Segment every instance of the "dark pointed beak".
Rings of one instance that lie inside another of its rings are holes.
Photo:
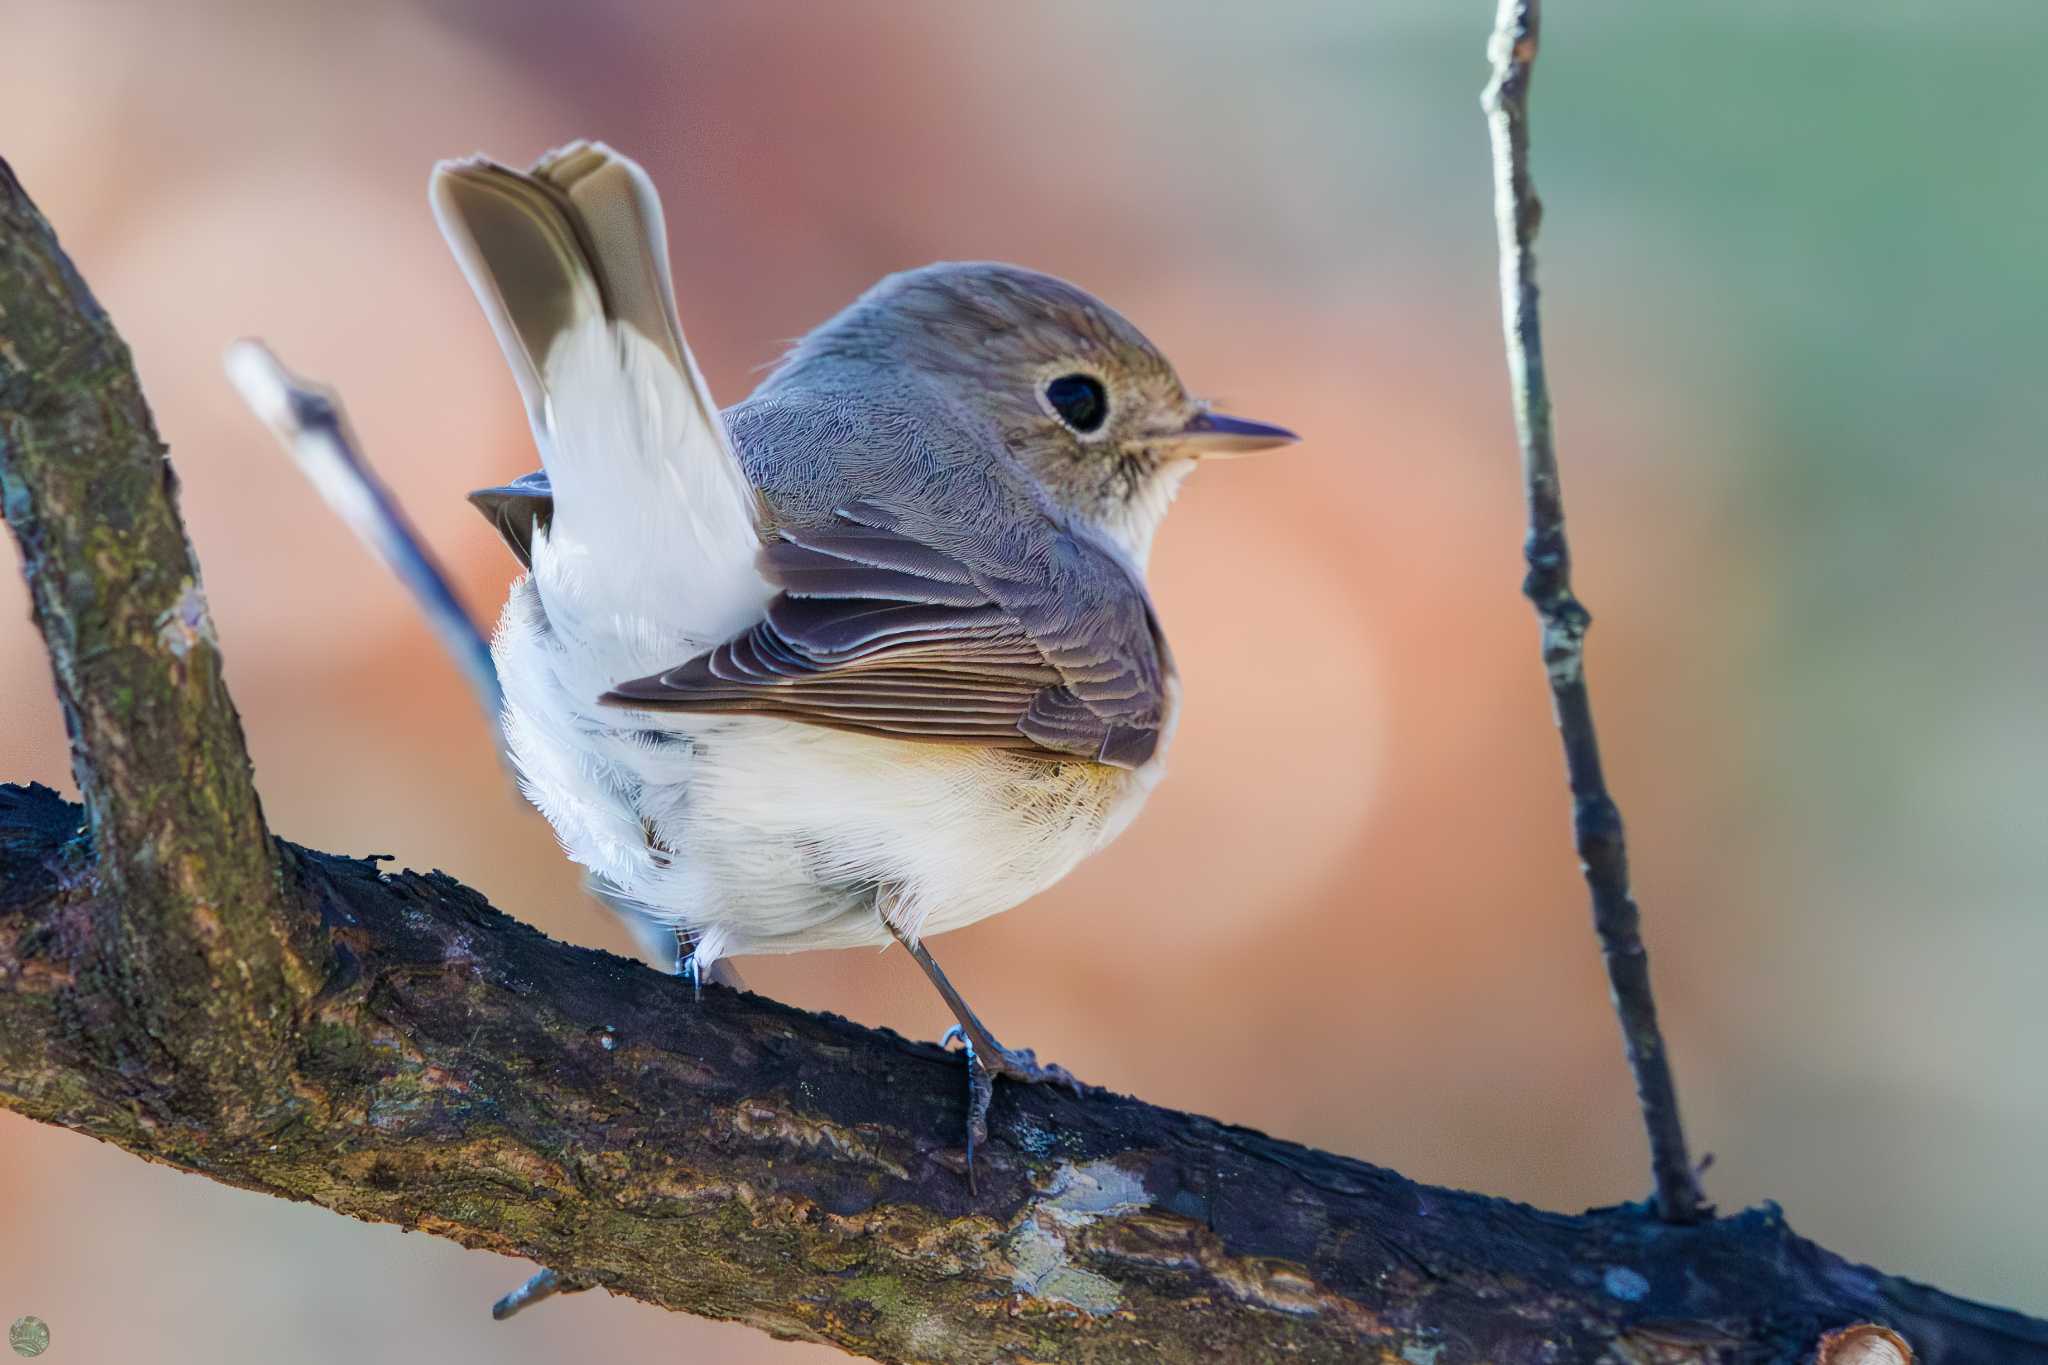
[[[1299,438],[1295,433],[1283,427],[1212,412],[1205,409],[1199,412],[1176,434],[1175,443],[1188,448],[1189,452],[1204,458],[1237,456],[1296,442]]]

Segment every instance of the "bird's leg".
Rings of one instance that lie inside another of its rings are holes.
[[[1080,1093],[1082,1085],[1068,1071],[1055,1065],[1038,1063],[1030,1049],[1012,1050],[1000,1044],[959,993],[927,949],[891,923],[891,932],[913,957],[945,1001],[958,1023],[947,1035],[947,1041],[957,1034],[965,1043],[969,1054],[994,1075],[1027,1083],[1058,1083]]]
[[[925,973],[958,1021],[944,1041],[958,1034],[965,1046],[970,1088],[967,1130],[967,1153],[970,1188],[974,1182],[974,1155],[987,1136],[987,1113],[993,1096],[993,1078],[997,1076],[1031,1084],[1056,1083],[1081,1095],[1083,1086],[1073,1075],[1057,1065],[1039,1063],[1030,1049],[1012,1050],[1001,1045],[973,1011],[922,943],[911,938],[885,913],[881,916],[893,935]]]

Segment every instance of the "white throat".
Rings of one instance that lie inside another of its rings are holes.
[[[1176,459],[1162,465],[1130,499],[1115,503],[1093,522],[1096,527],[1110,543],[1125,554],[1129,561],[1142,575],[1147,566],[1154,535],[1182,484],[1195,467],[1195,460]]]

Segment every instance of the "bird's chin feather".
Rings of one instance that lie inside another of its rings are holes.
[[[1196,462],[1184,457],[1155,462],[1128,481],[1122,481],[1099,502],[1092,521],[1105,539],[1119,550],[1141,575],[1147,566],[1152,543],[1159,526]]]

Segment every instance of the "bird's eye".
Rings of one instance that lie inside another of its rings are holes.
[[[1053,378],[1045,387],[1046,400],[1065,423],[1078,433],[1091,433],[1101,428],[1108,414],[1108,397],[1102,382],[1091,375],[1075,373]]]

